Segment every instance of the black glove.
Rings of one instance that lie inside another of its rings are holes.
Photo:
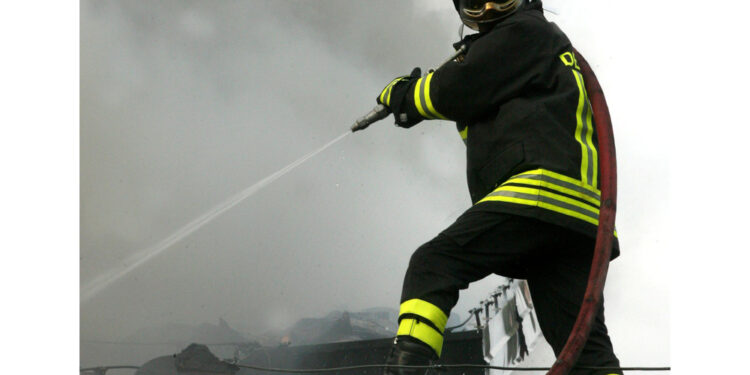
[[[376,99],[378,104],[382,104],[389,108],[394,115],[396,125],[409,128],[422,120],[418,118],[410,118],[405,115],[405,111],[401,109],[405,103],[405,99],[409,92],[409,89],[412,83],[421,77],[421,69],[417,67],[412,70],[411,75],[398,77],[389,83],[381,92]]]

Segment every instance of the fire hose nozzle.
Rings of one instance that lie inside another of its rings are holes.
[[[383,104],[380,104],[375,107],[368,113],[362,117],[355,121],[355,122],[351,127],[351,131],[354,132],[365,129],[366,128],[373,123],[385,118],[390,114],[390,110]]]

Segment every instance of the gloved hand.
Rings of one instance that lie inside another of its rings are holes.
[[[377,103],[382,104],[392,110],[391,106],[399,100],[393,100],[394,97],[398,99],[398,95],[393,95],[413,81],[421,76],[421,69],[417,67],[413,69],[410,75],[398,77],[389,83],[380,93],[377,98]]]
[[[394,114],[396,125],[403,127],[410,127],[419,122],[417,118],[411,119],[401,115],[405,113],[402,108],[411,83],[421,77],[421,69],[417,67],[412,70],[411,75],[398,77],[389,83],[381,92],[376,99],[377,103],[385,105]]]

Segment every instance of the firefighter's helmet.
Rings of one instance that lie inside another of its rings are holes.
[[[463,23],[472,29],[479,31],[484,31],[492,27],[495,23],[512,14],[521,7],[525,0],[501,0],[497,1],[475,0],[453,0],[455,6]]]

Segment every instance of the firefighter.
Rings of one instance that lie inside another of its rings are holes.
[[[419,68],[390,82],[376,99],[389,108],[398,126],[409,128],[424,120],[442,119],[456,122],[458,132],[466,146],[468,187],[473,205],[446,229],[413,253],[404,279],[396,339],[387,360],[389,365],[426,365],[440,357],[447,318],[458,300],[459,292],[473,282],[492,274],[527,280],[544,337],[558,356],[572,329],[582,302],[592,261],[600,203],[598,149],[591,107],[572,45],[564,33],[544,18],[541,0],[511,0],[497,1],[453,0],[462,23],[479,32],[468,36],[453,46],[468,48],[464,56],[422,76]],[[606,327],[602,302],[578,362],[580,366],[619,367]],[[420,374],[424,371],[386,367],[385,374]],[[570,374],[622,374],[618,371],[574,371]],[[614,239],[612,260],[619,255],[619,243]]]

